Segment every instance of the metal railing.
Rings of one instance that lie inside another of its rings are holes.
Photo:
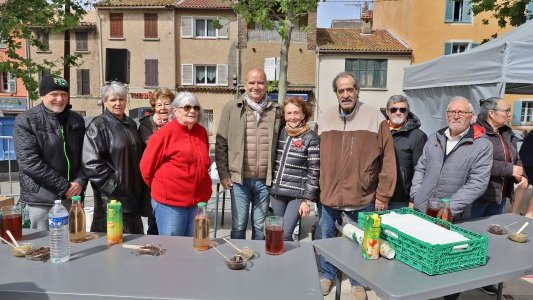
[[[248,41],[253,42],[280,42],[281,38],[279,34],[276,30],[248,30]],[[293,30],[291,36],[291,42],[307,42],[307,32],[299,30]]]

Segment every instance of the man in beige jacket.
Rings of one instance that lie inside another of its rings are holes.
[[[272,180],[272,167],[275,157],[275,150],[280,124],[280,109],[278,104],[269,100],[266,96],[267,81],[265,72],[260,69],[250,69],[244,79],[245,93],[240,99],[229,102],[224,106],[221,117],[216,138],[215,159],[221,183],[225,189],[231,189],[231,200],[232,222],[231,239],[245,239],[246,230],[250,208],[252,212],[252,239],[264,239],[263,226],[268,211],[269,197],[268,187]]]

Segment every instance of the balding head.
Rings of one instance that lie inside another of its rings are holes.
[[[244,82],[246,94],[250,99],[259,104],[265,98],[266,92],[267,83],[266,76],[265,72],[261,69],[250,69],[244,78]]]

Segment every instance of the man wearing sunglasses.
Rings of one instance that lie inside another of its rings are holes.
[[[387,112],[389,128],[393,137],[396,156],[397,178],[395,190],[388,207],[390,209],[405,207],[409,204],[409,192],[414,172],[414,168],[422,154],[424,145],[427,140],[427,136],[423,131],[419,129],[421,125],[420,121],[413,113],[409,111],[409,105],[406,98],[401,95],[392,95],[387,102]]]
[[[353,73],[341,72],[334,78],[332,85],[338,105],[330,109],[324,109],[318,116],[318,132],[320,136],[320,203],[319,236],[324,239],[337,236],[337,231],[335,223],[341,223],[341,216],[343,212],[357,222],[358,211],[386,210],[390,198],[393,194],[396,181],[396,164],[393,141],[388,125],[382,113],[361,102],[358,98],[360,87]],[[323,295],[330,294],[337,269],[321,256],[320,261],[321,277],[320,282]],[[362,285],[350,277],[352,299],[362,300],[367,299],[367,293]]]
[[[271,186],[273,164],[281,120],[279,104],[268,99],[266,95],[266,89],[268,84],[265,72],[260,69],[250,69],[244,79],[245,94],[239,99],[227,103],[222,112],[216,138],[215,159],[221,183],[224,189],[230,189],[231,195],[232,228],[231,233],[231,239],[245,239],[246,231],[249,215],[251,209],[252,239],[264,239],[263,227],[268,210],[269,200],[268,186]]]

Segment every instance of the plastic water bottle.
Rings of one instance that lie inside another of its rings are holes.
[[[63,263],[68,261],[70,257],[69,227],[69,213],[63,205],[62,206],[61,200],[55,200],[55,203],[49,213],[50,246],[50,257],[52,263]]]

